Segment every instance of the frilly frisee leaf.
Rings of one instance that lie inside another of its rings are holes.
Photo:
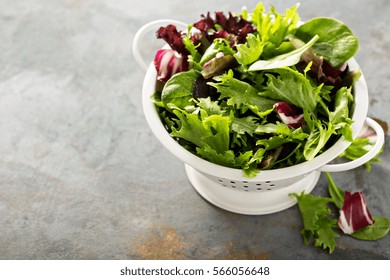
[[[332,229],[337,225],[337,221],[331,217],[331,210],[328,206],[328,204],[334,201],[330,198],[325,198],[303,193],[299,194],[291,194],[296,197],[301,214],[304,226],[301,232],[305,243],[309,243],[311,239],[314,239],[314,245],[329,250],[329,254],[333,252],[336,245],[335,238],[340,236]]]
[[[259,95],[257,89],[248,83],[237,79],[233,77],[233,71],[229,70],[227,73],[217,78],[217,81],[208,83],[210,85],[216,88],[220,95],[219,100],[227,99],[227,104],[238,109],[245,109],[249,108],[253,112],[261,117],[268,114],[273,111],[273,106],[275,102],[271,99]]]
[[[278,13],[273,5],[267,13],[263,3],[259,2],[256,6],[253,12],[250,16],[252,21],[255,25],[261,37],[262,42],[271,44],[275,48],[276,48],[285,41],[284,40],[294,32],[300,19],[297,11],[299,4],[287,9],[284,14]]]
[[[237,53],[233,55],[235,58],[241,65],[246,66],[258,60],[262,52],[263,48],[263,44],[261,40],[259,35],[249,34],[246,38],[247,42],[244,44],[240,44],[236,46],[237,50]]]
[[[178,137],[186,140],[201,148],[206,146],[210,147],[219,153],[223,153],[229,149],[229,136],[231,120],[229,116],[213,115],[207,116],[207,114],[192,114],[182,110],[174,110],[173,113],[177,116],[179,120],[178,122],[179,128],[171,127],[172,131],[171,135],[174,137]]]

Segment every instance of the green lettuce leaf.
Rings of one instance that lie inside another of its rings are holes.
[[[232,106],[245,112],[248,108],[257,115],[262,117],[268,114],[273,111],[273,106],[275,102],[271,99],[258,95],[258,90],[252,86],[248,83],[237,79],[233,77],[233,71],[229,70],[226,74],[222,75],[219,82],[210,82],[209,84],[217,89],[220,94],[219,100],[227,98],[227,105]]]
[[[333,133],[332,126],[331,122],[330,124],[329,122],[327,127],[323,125],[323,123],[319,120],[315,120],[313,121],[314,125],[308,138],[306,143],[305,144],[303,154],[306,160],[310,160],[314,158],[318,153],[320,153],[323,148]]]
[[[178,120],[179,130],[172,126],[172,131],[171,135],[174,137],[178,137],[186,140],[194,144],[200,148],[207,146],[219,153],[225,153],[229,148],[229,136],[231,120],[229,117],[218,115],[211,115],[209,116],[205,113],[199,115],[188,113],[183,110],[174,110],[173,113],[178,117],[179,121]]]
[[[283,101],[301,108],[311,112],[315,110],[317,103],[317,97],[319,90],[311,85],[310,80],[303,74],[293,69],[289,68],[283,68],[281,69],[276,69],[272,72],[279,74],[280,75],[276,75],[266,74],[268,78],[267,86],[263,89],[266,90],[260,94],[266,97],[271,98],[277,101]]]

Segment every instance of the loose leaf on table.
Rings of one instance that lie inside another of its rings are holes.
[[[386,217],[374,216],[373,217],[374,221],[374,225],[370,225],[351,234],[351,236],[357,239],[364,240],[376,240],[380,239],[384,237],[389,233],[390,229],[390,222]]]
[[[293,194],[297,199],[304,226],[301,232],[305,243],[308,244],[312,238],[315,242],[314,245],[329,250],[329,254],[333,252],[336,245],[335,238],[340,236],[332,229],[338,225],[335,220],[330,217],[331,211],[327,204],[332,202],[332,198],[326,198],[302,193],[301,195]]]
[[[327,172],[325,173],[328,180],[328,191],[330,195],[330,196],[333,200],[334,204],[339,208],[337,209],[341,209],[344,203],[344,191],[340,189],[335,185],[334,181],[329,172]]]

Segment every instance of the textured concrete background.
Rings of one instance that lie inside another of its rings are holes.
[[[390,236],[376,242],[361,242],[345,236],[338,238],[336,251],[330,255],[316,247],[304,245],[299,231],[302,225],[297,206],[276,214],[261,216],[245,216],[230,213],[208,204],[194,191],[186,177],[183,164],[162,147],[152,134],[145,121],[141,107],[141,91],[143,76],[131,55],[131,45],[135,32],[144,24],[152,20],[164,18],[193,22],[199,19],[199,15],[208,11],[239,11],[244,4],[251,10],[258,1],[193,1],[55,0],[0,0],[0,259],[390,259]],[[299,12],[303,20],[316,16],[335,17],[345,22],[355,33],[360,41],[360,49],[356,57],[365,75],[370,93],[369,115],[386,121],[390,120],[390,69],[390,35],[388,31],[390,6],[387,0],[365,1],[350,0],[344,1],[321,0],[302,2]],[[380,164],[374,164],[371,173],[361,169],[334,174],[334,179],[341,188],[364,191],[373,215],[390,216],[390,152],[386,147]],[[157,41],[152,37],[145,41],[145,58],[151,59]],[[313,193],[325,194],[327,180],[322,176]],[[292,5],[296,1],[274,1],[279,12]]]

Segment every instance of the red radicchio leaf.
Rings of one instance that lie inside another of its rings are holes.
[[[174,51],[169,49],[161,49],[157,51],[154,60],[154,64],[157,71],[157,78],[159,81],[166,82],[176,73],[186,70],[186,66],[188,64],[183,62],[183,57],[179,55]]]
[[[180,54],[187,56],[189,53],[185,47],[183,42],[182,40],[183,34],[177,30],[175,25],[169,25],[165,27],[160,27],[157,32],[157,38],[165,40],[172,49],[176,51]]]
[[[346,234],[351,234],[356,231],[360,229],[364,228],[370,225],[375,224],[368,209],[367,204],[364,197],[362,193],[360,192],[351,193],[346,191],[344,195],[344,205],[340,211],[340,215],[338,220],[338,224],[341,230]]]
[[[294,128],[298,128],[303,126],[305,123],[303,116],[303,114],[299,112],[299,109],[295,106],[291,104],[284,102],[278,102],[274,104],[274,108],[283,122],[284,123],[290,127]]]
[[[194,27],[198,29],[208,41],[212,42],[216,38],[226,38],[233,35],[236,42],[232,43],[244,43],[248,33],[253,33],[256,29],[254,25],[244,19],[240,16],[233,16],[230,12],[228,17],[226,17],[223,12],[215,12],[215,20],[211,16],[209,11],[206,16],[202,15],[202,19],[194,24]],[[216,28],[217,24],[221,29]],[[214,32],[211,31],[214,30]]]

